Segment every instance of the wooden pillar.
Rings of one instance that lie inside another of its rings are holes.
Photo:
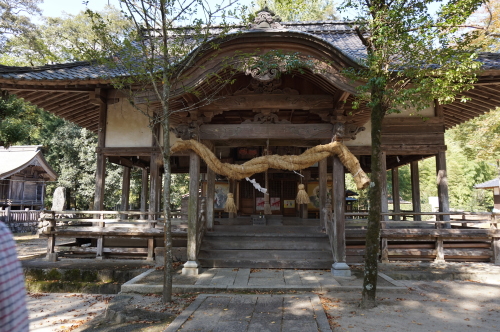
[[[444,212],[449,213],[449,203],[448,184],[446,162],[446,155],[444,151],[440,151],[436,156],[436,168],[437,180],[438,192],[439,212]],[[450,216],[449,215],[445,216],[441,216],[441,220],[446,221],[450,221]],[[450,224],[446,224],[446,228],[450,228]]]
[[[394,168],[393,168],[391,173],[392,177],[392,186],[393,208],[393,212],[398,213],[402,212],[401,211],[400,205],[399,176],[399,168],[398,167]],[[391,219],[396,220],[400,220],[400,215],[396,215]]]
[[[123,211],[128,211],[129,209],[130,184],[130,180],[131,168],[126,166],[123,167],[122,186],[121,207],[122,212]],[[123,214],[121,218],[124,219],[128,219],[128,214]]]
[[[104,200],[105,178],[105,165],[106,159],[101,149],[105,147],[107,112],[107,104],[105,96],[105,91],[98,88],[90,94],[90,102],[99,106],[99,114],[98,135],[97,152],[96,179],[94,202],[94,210],[104,210]]]
[[[381,201],[382,199],[381,206],[381,212],[383,213],[387,213],[388,211],[388,202],[387,181],[387,174],[386,169],[387,171],[386,160],[386,154],[385,152],[381,152],[381,161],[382,165],[381,166],[383,171],[382,174],[381,182],[382,190]],[[388,220],[388,216],[382,216],[381,220],[385,221]]]
[[[158,138],[160,138],[160,133],[161,131],[160,124],[156,123],[152,131],[152,141],[151,145],[153,149],[151,153],[150,160],[150,172],[149,203],[149,213],[159,213],[160,201],[161,198],[159,194],[161,191],[160,167],[162,163],[162,156],[159,148]],[[149,215],[148,219],[152,219],[154,220],[158,219],[158,215]]]
[[[388,204],[387,181],[387,168],[386,159],[387,157],[385,152],[381,152],[381,163],[382,163],[381,167],[383,171],[382,173],[381,182],[382,191],[381,198],[381,213],[388,213]],[[388,262],[388,242],[386,238],[381,238],[381,262]],[[381,229],[387,228],[387,224],[383,221],[387,221],[389,218],[389,216],[385,215],[381,217]]]
[[[328,188],[327,179],[327,158],[319,161],[318,169],[319,173],[319,212],[320,224],[323,229],[326,229],[326,219],[327,215],[323,209],[326,205],[327,199],[327,186]]]
[[[215,184],[215,172],[212,170],[207,166],[207,193],[206,197],[207,205],[206,203],[207,219],[207,229],[209,230],[213,230],[214,222],[214,206]]]
[[[48,237],[47,248],[47,252],[46,259],[51,262],[54,262],[58,260],[58,255],[55,251],[55,249],[56,235],[52,233],[56,230],[56,224],[55,215],[54,211],[43,211],[41,215],[43,216],[44,220],[49,222],[49,226],[48,224],[46,231],[50,234]],[[7,209],[9,213],[10,210],[10,206]]]
[[[147,205],[148,185],[148,170],[145,168],[143,168],[142,171],[141,199],[140,202],[141,206],[140,207],[141,212],[146,212],[147,210]],[[141,219],[148,219],[146,215],[146,214],[142,215],[141,214]]]
[[[414,161],[410,163],[411,178],[412,196],[412,200],[413,212],[421,212],[420,189],[420,185],[419,170],[418,161]],[[414,218],[415,221],[419,221],[421,220],[421,216],[419,215],[415,215]]]
[[[235,180],[231,179],[229,181],[229,193],[232,193],[233,195],[234,202],[237,207],[238,207],[236,204],[237,201],[236,196],[236,184]],[[228,215],[229,218],[236,218],[236,213],[232,212],[229,212]]]
[[[189,187],[188,214],[188,223],[187,246],[187,261],[184,265],[182,272],[183,275],[198,275],[199,271],[199,264],[197,260],[197,233],[198,211],[199,182],[200,176],[200,157],[194,152],[190,152],[190,159],[189,174],[190,178]]]
[[[310,182],[311,175],[309,170],[304,170],[306,171],[303,171],[304,178],[302,180],[305,187],[306,192],[307,192],[308,186],[309,180]],[[308,219],[308,204],[301,204],[300,210],[301,209],[300,213],[302,218],[304,219]]]
[[[149,200],[149,212],[154,213],[159,213],[159,208],[160,198],[158,192],[159,192],[158,188],[161,187],[161,183],[159,175],[160,171],[161,157],[159,153],[155,152],[151,153],[150,170],[150,177]],[[154,220],[158,219],[158,215],[150,215],[148,219],[152,219]]]
[[[334,263],[331,270],[334,276],[351,276],[351,272],[349,267],[346,263],[346,252],[345,229],[345,179],[344,166],[338,157],[334,155],[333,160],[333,194],[334,238]]]

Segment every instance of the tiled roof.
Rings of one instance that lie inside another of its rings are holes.
[[[115,68],[110,68],[103,65],[99,65],[88,62],[75,62],[73,63],[48,65],[37,67],[18,67],[0,66],[0,78],[6,79],[23,80],[88,80],[107,79],[116,77],[129,75],[129,72],[123,69]],[[345,22],[335,21],[321,21],[317,22],[286,22],[282,23],[283,28],[278,30],[270,29],[266,31],[273,32],[284,33],[288,32],[301,33],[318,38],[326,42],[336,48],[353,61],[358,62],[366,57],[366,51],[361,42],[352,29]],[[500,54],[496,53],[484,53],[480,55],[479,60],[484,63],[483,69],[500,69]],[[233,30],[238,33],[249,34],[256,32],[261,32],[264,30],[250,30],[246,27],[239,27]],[[212,32],[216,35],[220,33],[220,29],[214,28]]]
[[[40,149],[41,146],[35,145],[37,146],[12,146],[7,149],[0,145],[0,179],[5,179],[31,165],[34,166],[40,166],[46,174],[46,178],[50,180],[56,180],[57,175],[44,158]]]
[[[475,185],[474,188],[479,189],[485,189],[498,188],[499,186],[499,179],[497,178],[490,180],[480,184]]]
[[[26,80],[82,80],[103,79],[117,77],[123,75],[127,75],[127,71],[120,69],[110,68],[103,65],[98,65],[87,62],[75,62],[73,63],[48,65],[35,67],[13,67],[0,65],[0,77],[5,79]]]

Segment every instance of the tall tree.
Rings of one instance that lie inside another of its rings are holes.
[[[0,57],[0,61],[6,62],[10,65],[17,65],[22,66],[28,64],[32,66],[85,60],[84,56],[88,50],[100,50],[103,46],[100,39],[92,28],[91,19],[82,11],[76,15],[66,14],[61,17],[43,17],[42,22],[32,28],[32,32],[11,36],[5,44],[5,53]],[[98,13],[106,25],[106,34],[108,39],[122,39],[131,27],[131,23],[122,14],[120,10],[111,6],[107,6]]]
[[[470,17],[465,28],[466,29],[478,29],[480,33],[478,37],[473,43],[477,45],[485,52],[498,52],[500,49],[500,0],[490,0],[488,1],[484,1],[483,5]]]
[[[369,194],[370,204],[366,242],[365,269],[361,307],[368,308],[376,306],[376,297],[381,211],[382,179],[386,170],[382,168],[381,134],[382,122],[386,114],[404,109],[410,109],[416,112],[432,105],[435,100],[441,103],[452,102],[457,94],[466,89],[471,88],[475,78],[475,72],[480,66],[469,46],[472,39],[477,35],[473,32],[457,34],[458,29],[481,4],[480,0],[458,0],[445,3],[433,16],[427,7],[435,1],[431,0],[346,0],[341,7],[357,10],[358,15],[354,29],[366,50],[367,54],[360,67],[347,70],[346,75],[364,83],[359,86],[358,102],[367,104],[371,111],[371,138],[372,142],[371,163],[372,167],[371,186]]]
[[[41,0],[0,0],[0,50],[8,38],[13,35],[16,36],[29,33],[35,28],[34,24],[29,16],[40,14],[40,10],[37,5],[43,1]]]
[[[163,178],[163,194],[162,198],[165,220],[165,236],[164,240],[165,254],[165,265],[163,302],[171,302],[172,292],[171,184],[170,147],[170,117],[173,112],[186,111],[207,102],[217,94],[217,89],[205,96],[186,86],[187,73],[195,64],[196,59],[203,53],[217,50],[219,44],[213,40],[214,34],[223,39],[231,28],[226,19],[235,15],[235,11],[226,11],[234,6],[238,0],[226,0],[214,6],[205,1],[185,0],[122,0],[120,4],[123,11],[132,24],[133,28],[125,39],[110,38],[106,33],[107,24],[100,14],[88,12],[94,21],[93,30],[100,35],[105,46],[102,50],[90,49],[88,54],[93,58],[104,59],[108,65],[124,68],[132,75],[126,78],[114,80],[115,86],[129,90],[131,102],[139,94],[149,94],[148,99],[153,102],[144,108],[133,103],[131,104],[150,119],[150,129],[161,127],[163,133],[162,137],[156,137],[162,153],[164,169]],[[186,108],[173,110],[170,104],[175,96],[188,91],[195,93],[200,101]],[[214,74],[207,73],[207,80],[214,79],[221,88],[230,81],[225,78]],[[221,64],[223,71],[224,65],[230,72],[231,68],[228,64]],[[159,105],[156,109],[152,103]],[[215,31],[214,23],[218,23]]]

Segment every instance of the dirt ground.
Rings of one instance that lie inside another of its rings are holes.
[[[383,292],[378,292],[378,305],[375,309],[363,310],[359,308],[361,297],[360,292],[335,293],[331,292],[321,295],[322,302],[334,332],[347,331],[405,331],[418,332],[429,331],[433,332],[442,331],[500,331],[500,284],[491,284],[468,281],[403,281],[409,291],[395,293]]]
[[[47,251],[47,238],[45,237],[39,238],[38,234],[19,233],[15,233],[14,236],[17,246],[18,257],[21,259],[28,256],[45,254]],[[75,240],[74,238],[60,237],[56,237],[56,245],[71,242]]]
[[[413,332],[430,331],[500,331],[500,278],[493,278],[487,282],[463,281],[401,281],[409,290],[396,292],[378,292],[378,305],[375,309],[362,310],[358,307],[361,297],[361,292],[331,292],[320,294],[327,317],[334,332],[355,331],[409,331]],[[104,324],[99,318],[105,313],[108,303],[116,295],[72,294],[28,294],[27,300],[30,313],[30,330],[38,332],[95,331],[162,331],[168,323],[158,321],[153,318],[144,320],[139,319],[124,323],[115,318],[115,329],[100,329]],[[176,297],[174,303],[168,306],[163,305],[157,295],[135,295],[128,300],[127,308],[139,308],[151,313],[164,314],[168,322],[180,313],[195,297],[194,295]],[[17,235],[15,237],[18,244],[18,254],[22,256],[45,253],[46,249],[46,239],[40,239],[35,235]],[[58,239],[63,243],[72,239]]]

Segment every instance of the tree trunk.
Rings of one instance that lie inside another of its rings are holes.
[[[361,308],[372,308],[376,306],[376,296],[378,265],[378,258],[380,247],[380,222],[382,206],[382,175],[386,170],[382,168],[381,138],[382,122],[386,112],[386,109],[383,104],[383,95],[384,89],[375,85],[371,90],[373,106],[371,112],[372,132],[371,130],[372,142],[371,167],[371,180],[369,192],[369,199],[370,205],[366,238],[366,248]]]
[[[172,301],[172,271],[173,267],[172,260],[172,245],[171,222],[171,209],[170,198],[171,176],[170,153],[169,119],[168,110],[165,110],[163,116],[162,124],[163,134],[163,162],[164,166],[163,183],[163,206],[165,219],[164,234],[164,246],[165,250],[164,257],[164,272],[163,295],[163,302],[167,303]]]

